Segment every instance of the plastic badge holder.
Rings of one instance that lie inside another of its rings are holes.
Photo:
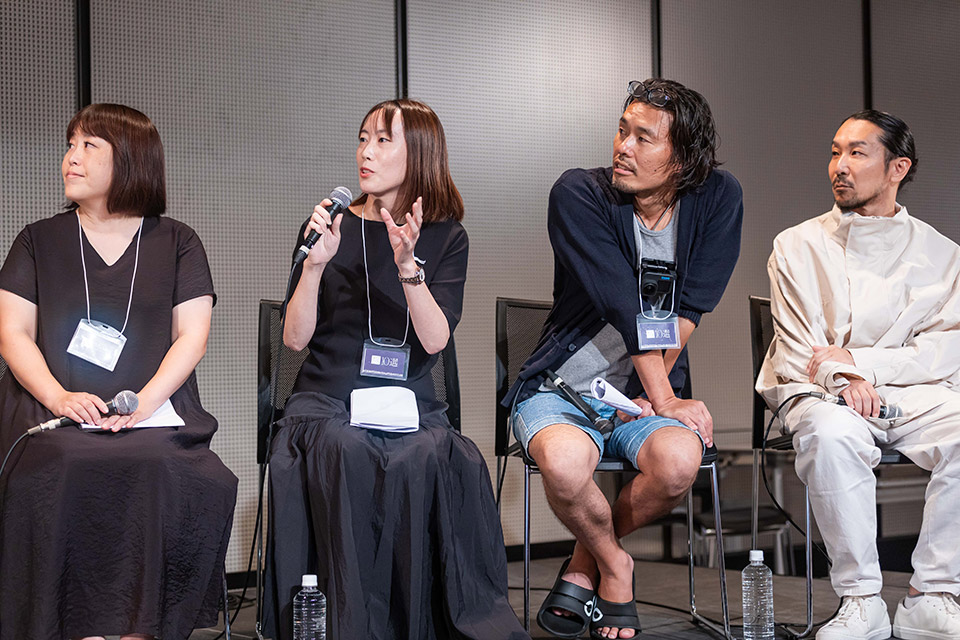
[[[127,338],[116,329],[104,323],[84,318],[79,321],[78,326],[67,349],[68,353],[108,370],[112,372],[116,365],[127,340]]]

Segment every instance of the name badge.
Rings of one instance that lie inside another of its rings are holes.
[[[113,327],[101,322],[84,318],[79,321],[78,326],[67,348],[68,353],[108,370],[113,371],[127,340],[125,336]]]
[[[651,319],[641,314],[637,314],[637,326],[640,350],[657,350],[673,348],[680,348],[678,317],[676,314],[672,313],[664,318]]]
[[[364,341],[360,374],[369,377],[403,380],[407,380],[411,347],[391,338],[377,338],[377,343],[369,339]]]

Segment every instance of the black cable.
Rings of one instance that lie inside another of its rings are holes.
[[[804,536],[804,541],[810,533],[799,526],[777,500],[769,484],[766,472],[766,444],[774,422],[785,405],[796,399],[804,397],[812,397],[822,399],[825,395],[821,392],[800,392],[789,397],[780,404],[773,413],[765,431],[761,443],[760,468],[764,486],[775,508],[784,516],[788,523]],[[842,597],[835,611],[825,619],[812,623],[814,627],[820,626],[832,619],[838,614],[843,602]],[[826,551],[818,544],[812,541],[812,545],[825,559],[828,565],[832,568],[832,561]],[[806,623],[775,622],[775,626],[786,627],[804,626]],[[807,572],[813,571],[813,567],[807,566]]]
[[[19,436],[10,448],[4,458],[2,464],[0,464],[0,478],[2,478],[3,470],[16,446],[29,434],[25,432]],[[0,503],[2,503],[2,495],[0,495]]]
[[[780,504],[776,498],[769,484],[766,472],[766,444],[773,424],[782,409],[793,400],[804,397],[824,398],[822,392],[811,392],[807,391],[791,395],[779,405],[773,413],[765,431],[761,444],[761,454],[760,458],[761,474],[765,488],[774,506],[797,531],[806,539],[808,532],[797,524],[786,510]],[[832,562],[827,553],[821,546],[814,542],[813,545],[823,556],[832,568]],[[807,568],[812,571],[812,566]]]

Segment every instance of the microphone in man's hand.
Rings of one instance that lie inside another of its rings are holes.
[[[335,217],[348,208],[353,199],[351,191],[347,188],[342,186],[338,186],[332,191],[328,197],[333,203],[327,212],[330,214],[332,224]],[[311,230],[305,241],[300,247],[294,259],[294,265],[301,263],[307,256],[312,248],[322,235],[315,230]]]
[[[902,417],[903,415],[901,408],[897,405],[893,404],[880,406],[878,418],[881,419],[894,419]],[[849,406],[842,396],[835,396],[828,394],[824,394],[823,400],[835,404],[842,406]]]
[[[138,398],[136,394],[129,390],[125,390],[118,393],[111,401],[107,403],[108,415],[129,415],[135,412],[138,407]],[[74,426],[78,424],[75,420],[67,417],[55,418],[31,428],[27,432],[28,435],[35,435],[43,431],[69,426]]]

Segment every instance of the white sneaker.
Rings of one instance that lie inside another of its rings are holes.
[[[886,604],[878,594],[871,596],[844,596],[837,615],[820,628],[816,636],[817,640],[883,640],[890,637],[891,631],[891,626]]]
[[[919,601],[907,610],[902,599],[897,608],[893,629],[894,636],[906,640],[937,640],[960,639],[960,606],[952,595],[944,593],[926,593]]]

